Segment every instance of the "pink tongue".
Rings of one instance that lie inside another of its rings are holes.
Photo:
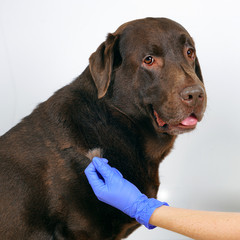
[[[180,123],[183,125],[186,126],[193,126],[197,124],[198,120],[197,121],[196,117],[192,116],[190,116],[188,117]]]

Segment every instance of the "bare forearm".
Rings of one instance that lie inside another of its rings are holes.
[[[171,207],[163,206],[156,209],[152,215],[149,222],[150,224],[170,230],[192,238],[198,240],[227,240],[240,240],[240,213],[235,213],[213,212],[192,210],[175,208]]]

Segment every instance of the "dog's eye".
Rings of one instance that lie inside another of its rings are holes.
[[[190,59],[194,60],[195,58],[195,50],[192,48],[188,48],[187,51],[187,55]]]
[[[150,66],[154,63],[155,60],[154,59],[152,56],[148,56],[144,59],[144,63]]]

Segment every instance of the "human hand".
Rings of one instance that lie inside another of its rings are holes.
[[[95,157],[89,165],[85,170],[85,173],[92,188],[94,192],[98,199],[122,211],[131,217],[135,218],[139,223],[143,224],[150,229],[154,228],[154,226],[149,224],[149,220],[154,210],[158,207],[169,204],[159,201],[155,199],[150,199],[145,195],[141,193],[137,187],[125,179],[120,172],[116,169],[109,166],[106,159]]]

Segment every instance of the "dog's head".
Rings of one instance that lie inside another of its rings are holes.
[[[182,26],[175,22],[164,18],[148,18],[130,22],[123,25],[113,34],[109,34],[105,42],[100,45],[96,52],[91,55],[90,60],[90,70],[96,86],[98,90],[98,98],[104,98],[120,110],[136,121],[139,119],[144,118],[149,120],[157,132],[163,132],[174,135],[194,129],[203,116],[206,105],[206,95],[199,63],[197,57],[194,43],[190,35]]]

